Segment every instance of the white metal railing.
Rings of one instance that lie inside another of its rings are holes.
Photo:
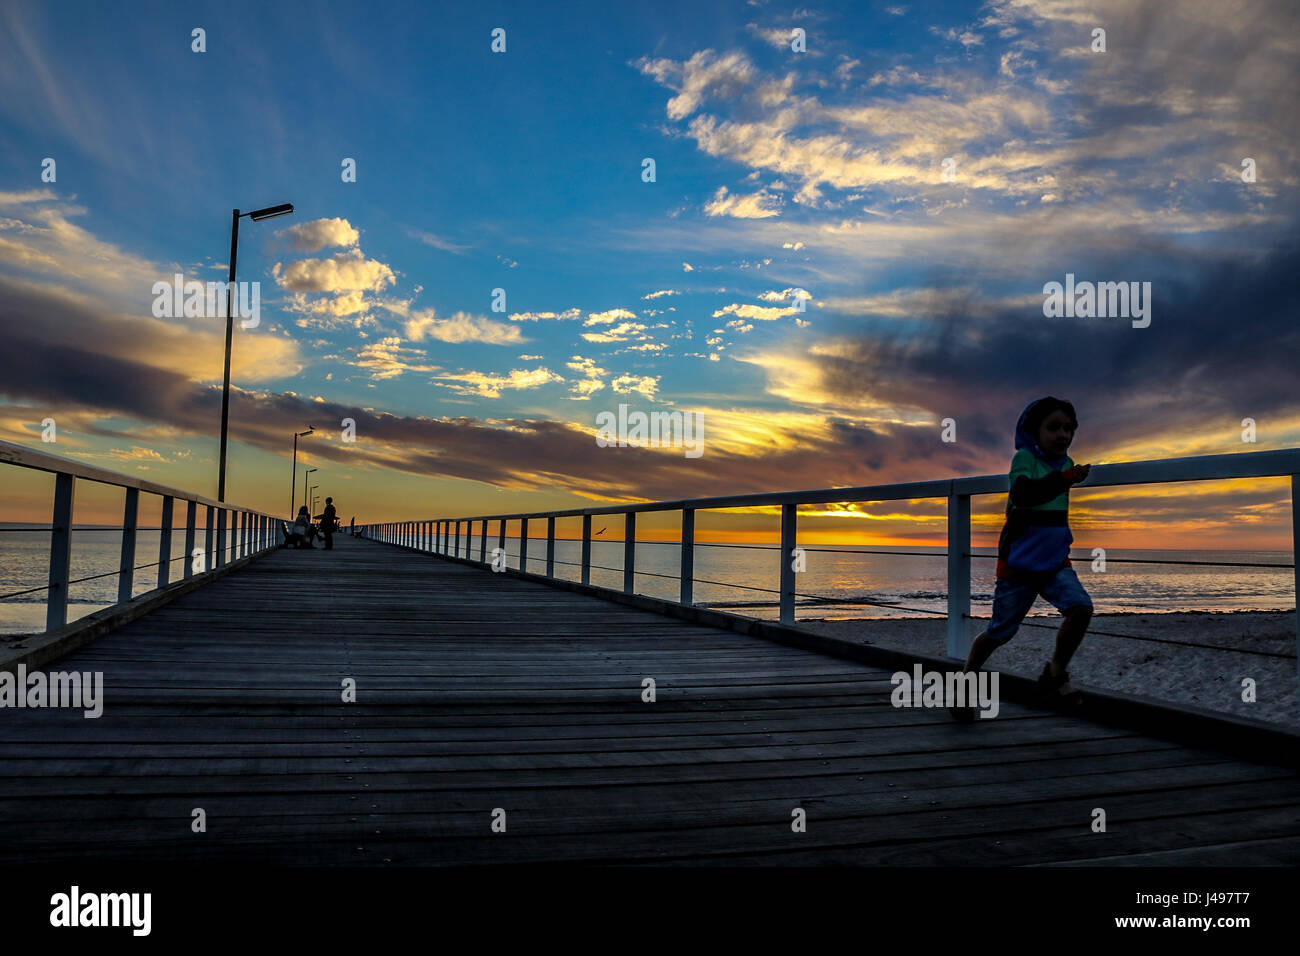
[[[1008,475],[1001,474],[896,484],[710,497],[551,511],[379,523],[357,526],[362,533],[379,541],[469,560],[473,522],[481,523],[478,563],[487,564],[488,522],[498,522],[498,547],[505,551],[507,521],[520,521],[518,569],[527,573],[528,521],[547,520],[545,577],[555,577],[555,518],[582,517],[580,581],[590,585],[592,516],[624,514],[623,592],[634,593],[636,514],[644,512],[681,511],[679,602],[693,604],[695,513],[700,510],[766,506],[781,507],[779,619],[782,624],[794,624],[796,589],[790,554],[796,546],[796,512],[800,505],[934,498],[947,498],[947,652],[953,658],[964,659],[970,646],[971,496],[1008,493]],[[1072,487],[1088,489],[1109,486],[1290,476],[1291,482],[1293,553],[1300,552],[1300,452],[1299,448],[1098,465],[1092,467],[1088,479]],[[1295,624],[1297,648],[1300,652],[1300,609],[1298,605]],[[1295,568],[1296,589],[1300,593],[1300,567]],[[1296,691],[1300,692],[1300,667]]]
[[[195,550],[197,509],[201,506],[206,509],[202,570],[196,576],[208,574],[238,559],[279,545],[278,517],[89,465],[21,445],[0,441],[0,463],[55,474],[46,606],[46,631],[66,625],[70,579],[71,534],[76,483],[79,479],[125,488],[120,564],[116,571],[92,578],[118,574],[117,605],[131,601],[136,569],[135,559],[140,491],[162,496],[157,588],[167,587],[170,577],[172,528],[175,502],[180,501],[186,504],[183,580],[196,577],[192,556]]]

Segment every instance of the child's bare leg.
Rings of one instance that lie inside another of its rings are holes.
[[[978,671],[997,648],[999,644],[989,639],[985,632],[981,632],[973,642],[964,668],[966,672]]]
[[[1067,610],[1058,631],[1054,654],[1050,662],[1050,671],[1053,676],[1057,676],[1066,671],[1073,655],[1081,643],[1089,625],[1093,609],[1086,607],[1074,607]]]

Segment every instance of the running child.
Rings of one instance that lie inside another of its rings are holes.
[[[1009,641],[1040,594],[1065,616],[1056,636],[1055,652],[1038,679],[1038,685],[1050,699],[1076,707],[1082,702],[1082,695],[1069,681],[1067,666],[1082,641],[1093,613],[1092,601],[1071,566],[1069,551],[1073,538],[1068,526],[1068,489],[1087,478],[1091,465],[1076,465],[1066,454],[1079,424],[1072,403],[1049,396],[1030,403],[1021,414],[1016,427],[1014,455],[1010,471],[1006,522],[1000,534],[992,615],[987,628],[973,641],[964,671],[978,671],[997,648]],[[953,718],[968,723],[977,715],[974,706],[951,707]]]

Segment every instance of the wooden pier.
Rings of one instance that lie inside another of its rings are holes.
[[[85,720],[80,710],[0,709],[0,863],[204,861],[366,865],[518,863],[968,865],[1272,865],[1300,863],[1300,780],[1294,770],[1003,701],[998,718],[955,725],[944,710],[900,710],[890,704],[890,671],[655,613],[386,544],[340,536],[334,551],[274,551],[178,598],[42,669],[104,672],[104,716]],[[1106,813],[1106,833],[1092,832],[1094,808]],[[806,813],[806,833],[791,828],[797,808]],[[643,701],[645,678],[655,681],[656,701]],[[346,679],[355,680],[355,703],[343,700]],[[192,829],[201,808],[207,832]]]

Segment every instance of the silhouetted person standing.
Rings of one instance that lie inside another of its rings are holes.
[[[332,502],[332,497],[327,497],[325,510],[316,517],[320,522],[320,527],[325,543],[324,547],[328,550],[333,548],[333,535],[337,522],[336,510]]]

